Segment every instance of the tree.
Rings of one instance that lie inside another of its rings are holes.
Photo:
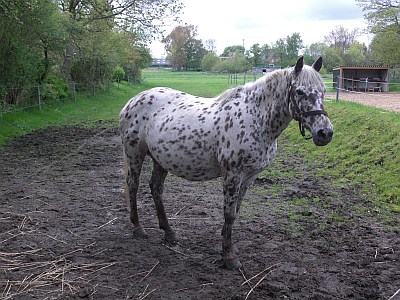
[[[204,47],[202,41],[198,39],[191,39],[186,43],[185,47],[185,51],[187,56],[187,68],[189,69],[200,70],[201,68],[201,63],[204,56],[207,52],[207,51]]]
[[[262,64],[262,49],[258,43],[251,46],[251,47],[246,53],[247,60],[249,61],[252,66],[257,66]]]
[[[232,53],[228,58],[224,58],[219,61],[215,67],[216,70],[221,72],[225,72],[226,71],[230,73],[240,73],[245,72],[251,69],[251,65],[250,64],[246,59],[243,53],[239,52]]]
[[[276,54],[277,59],[276,63],[282,66],[287,66],[294,65],[298,57],[300,49],[303,48],[302,40],[299,33],[294,33],[290,36],[287,36],[285,39],[281,38],[277,40],[273,46],[273,52],[275,56]]]
[[[365,63],[366,61],[367,48],[365,45],[356,41],[352,43],[347,51],[344,56],[344,63],[347,65],[361,65]]]
[[[216,54],[211,52],[204,55],[204,56],[201,63],[201,68],[205,71],[214,71],[215,69],[215,67],[220,60],[220,59]]]
[[[281,38],[277,40],[273,46],[273,51],[276,56],[277,56],[278,60],[277,59],[277,64],[284,65],[286,64],[287,51],[286,47],[286,43],[284,39],[282,38]]]
[[[370,46],[371,56],[372,61],[380,65],[386,65],[395,66],[400,64],[400,36],[396,32],[392,31],[384,31],[376,34],[373,39]]]
[[[245,49],[244,46],[240,45],[233,45],[235,46],[231,46],[225,47],[225,48],[223,52],[220,56],[223,57],[229,57],[234,54],[238,52],[243,54],[245,53]]]
[[[303,47],[303,42],[299,33],[294,33],[290,36],[287,36],[286,41],[287,58],[289,62],[293,62],[293,64],[298,59],[300,48],[301,50],[304,46]]]
[[[342,26],[337,26],[326,36],[324,38],[325,43],[330,47],[333,48],[339,53],[343,56],[345,52],[349,49],[351,45],[355,40],[359,33],[359,30],[356,28],[351,31],[350,31]]]
[[[325,51],[324,64],[325,68],[330,72],[336,67],[344,64],[344,62],[340,54],[333,48],[327,48]]]
[[[356,0],[365,13],[364,16],[368,22],[373,33],[378,33],[382,31],[390,30],[395,32],[400,35],[400,0]]]
[[[54,52],[63,48],[64,44],[65,32],[63,25],[62,17],[59,12],[57,6],[52,0],[34,1],[19,0],[11,1],[0,0],[0,70],[0,86],[12,87],[13,93],[8,94],[3,101],[12,104],[19,104],[25,93],[34,85],[40,84],[45,82],[51,67],[54,63]]]
[[[170,61],[173,67],[179,70],[185,70],[189,68],[199,68],[201,64],[201,60],[206,52],[202,43],[201,40],[195,39],[197,35],[197,27],[193,25],[186,25],[184,26],[179,26],[175,27],[169,35],[165,37],[162,41],[165,45],[165,49],[167,53],[167,57]]]
[[[400,1],[388,0],[372,0],[368,1],[364,0],[356,0],[363,9],[365,19],[368,21],[371,32],[376,33],[370,45],[370,53],[372,61],[378,64],[389,65],[400,65],[400,53],[399,49],[400,45]]]
[[[260,60],[262,65],[274,64],[274,61],[272,57],[271,57],[273,53],[272,48],[267,44],[266,44],[261,47]]]
[[[326,50],[328,47],[326,44],[322,43],[314,43],[310,45],[311,46],[305,48],[304,55],[304,61],[305,63],[311,65],[319,56],[324,57],[325,55]]]
[[[87,35],[104,32],[106,36],[108,31],[116,30],[128,32],[135,37],[136,46],[148,41],[155,35],[159,34],[165,19],[176,18],[182,8],[182,4],[177,0],[99,0],[95,1],[89,0],[58,0],[60,9],[69,16],[69,36],[66,48],[64,52],[63,71],[65,78],[71,79],[71,69],[73,66],[77,52],[82,51],[81,43],[85,45]]]

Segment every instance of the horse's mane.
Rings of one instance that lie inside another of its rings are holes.
[[[223,92],[215,98],[218,103],[219,101],[222,106],[228,102],[233,98],[236,93],[248,90],[257,89],[264,89],[267,84],[271,81],[271,86],[274,85],[274,88],[284,88],[283,85],[288,86],[287,81],[283,78],[287,77],[288,71],[291,68],[276,70],[272,72],[265,75],[253,82],[246,83],[245,85],[241,85],[227,90]]]
[[[268,88],[278,90],[283,90],[288,89],[293,80],[299,85],[307,86],[312,85],[314,86],[319,85],[319,88],[324,89],[324,85],[320,74],[311,67],[307,65],[304,65],[301,72],[296,76],[294,76],[294,67],[291,67],[274,71],[265,75],[253,82],[247,83],[244,85],[238,86],[227,90],[223,92],[215,98],[222,106],[228,102],[234,97],[236,93],[248,90],[257,89],[263,90]]]

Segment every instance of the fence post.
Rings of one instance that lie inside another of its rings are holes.
[[[336,102],[338,102],[339,98],[340,83],[339,82],[340,79],[338,75],[337,77],[336,84]]]
[[[38,94],[38,107],[40,111],[41,109],[41,99],[40,90],[40,86],[39,83],[37,88]]]
[[[75,103],[76,101],[76,86],[75,88],[76,83],[74,82],[73,82],[73,96]]]

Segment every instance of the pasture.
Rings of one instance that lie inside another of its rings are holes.
[[[388,299],[400,289],[399,186],[400,123],[398,114],[346,102],[327,102],[326,107],[335,128],[334,140],[326,148],[318,148],[302,138],[294,121],[278,140],[279,153],[271,168],[263,172],[247,194],[234,230],[243,264],[241,271],[229,271],[222,268],[220,249],[223,199],[220,180],[201,183],[189,182],[173,176],[167,177],[165,189],[165,206],[172,225],[182,240],[176,248],[163,244],[163,232],[158,229],[153,202],[147,184],[150,177],[151,163],[145,162],[139,194],[139,206],[143,224],[149,234],[149,239],[134,239],[123,193],[122,158],[120,140],[116,127],[118,112],[130,97],[142,90],[155,86],[168,86],[198,95],[213,96],[230,87],[227,76],[214,81],[192,73],[190,80],[179,73],[166,73],[160,77],[144,74],[145,82],[139,86],[123,85],[92,99],[78,98],[77,102],[46,110],[7,115],[1,118],[1,133],[7,141],[1,147],[0,189],[0,299],[56,299],[75,298],[100,299],[246,299],[316,299]],[[14,128],[13,133],[6,131],[5,127]]]

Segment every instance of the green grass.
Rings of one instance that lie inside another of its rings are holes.
[[[285,143],[285,151],[289,152],[293,151],[306,162],[313,165],[316,173],[322,178],[331,177],[335,179],[333,183],[338,186],[349,186],[362,192],[366,200],[372,200],[380,207],[389,206],[394,212],[400,208],[400,114],[364,106],[354,103],[340,101],[338,102],[328,102],[326,106],[335,130],[333,142],[324,147],[315,147],[311,141],[306,141],[300,136],[297,125],[293,122],[280,138],[281,143]]]
[[[119,89],[115,86],[110,91],[98,92],[96,97],[78,96],[76,102],[58,103],[58,105],[53,105],[49,107],[45,107],[41,110],[36,109],[22,110],[12,113],[3,114],[0,118],[0,145],[10,138],[23,135],[32,131],[46,126],[55,125],[71,125],[78,124],[88,126],[95,126],[100,121],[104,120],[108,121],[113,120],[117,125],[118,116],[119,112],[125,104],[127,100],[143,90],[150,88],[146,84],[140,85],[130,85],[121,83]]]
[[[302,158],[302,162],[313,165],[316,173],[323,180],[327,175],[335,180],[331,183],[337,186],[352,187],[356,190],[360,190],[364,196],[365,201],[373,201],[379,207],[389,207],[396,212],[400,212],[400,114],[342,101],[336,102],[330,101],[325,104],[335,129],[334,139],[330,144],[324,147],[315,147],[311,141],[305,141],[299,133],[297,123],[293,122],[279,139],[280,143],[285,145],[285,152],[293,153]],[[211,97],[235,85],[228,83],[228,74],[214,75],[198,72],[184,72],[160,71],[149,70],[143,73],[145,79],[141,85],[121,84],[119,90],[115,85],[110,91],[98,93],[96,97],[87,97],[79,96],[76,102],[70,102],[58,106],[46,107],[40,111],[36,109],[5,114],[0,117],[0,146],[9,138],[22,135],[39,128],[51,125],[71,125],[78,124],[86,126],[98,126],[99,121],[111,121],[110,126],[116,126],[119,112],[127,100],[141,91],[156,86],[167,86],[197,95]],[[294,170],[289,175],[279,172],[271,173],[274,178],[300,175]]]

